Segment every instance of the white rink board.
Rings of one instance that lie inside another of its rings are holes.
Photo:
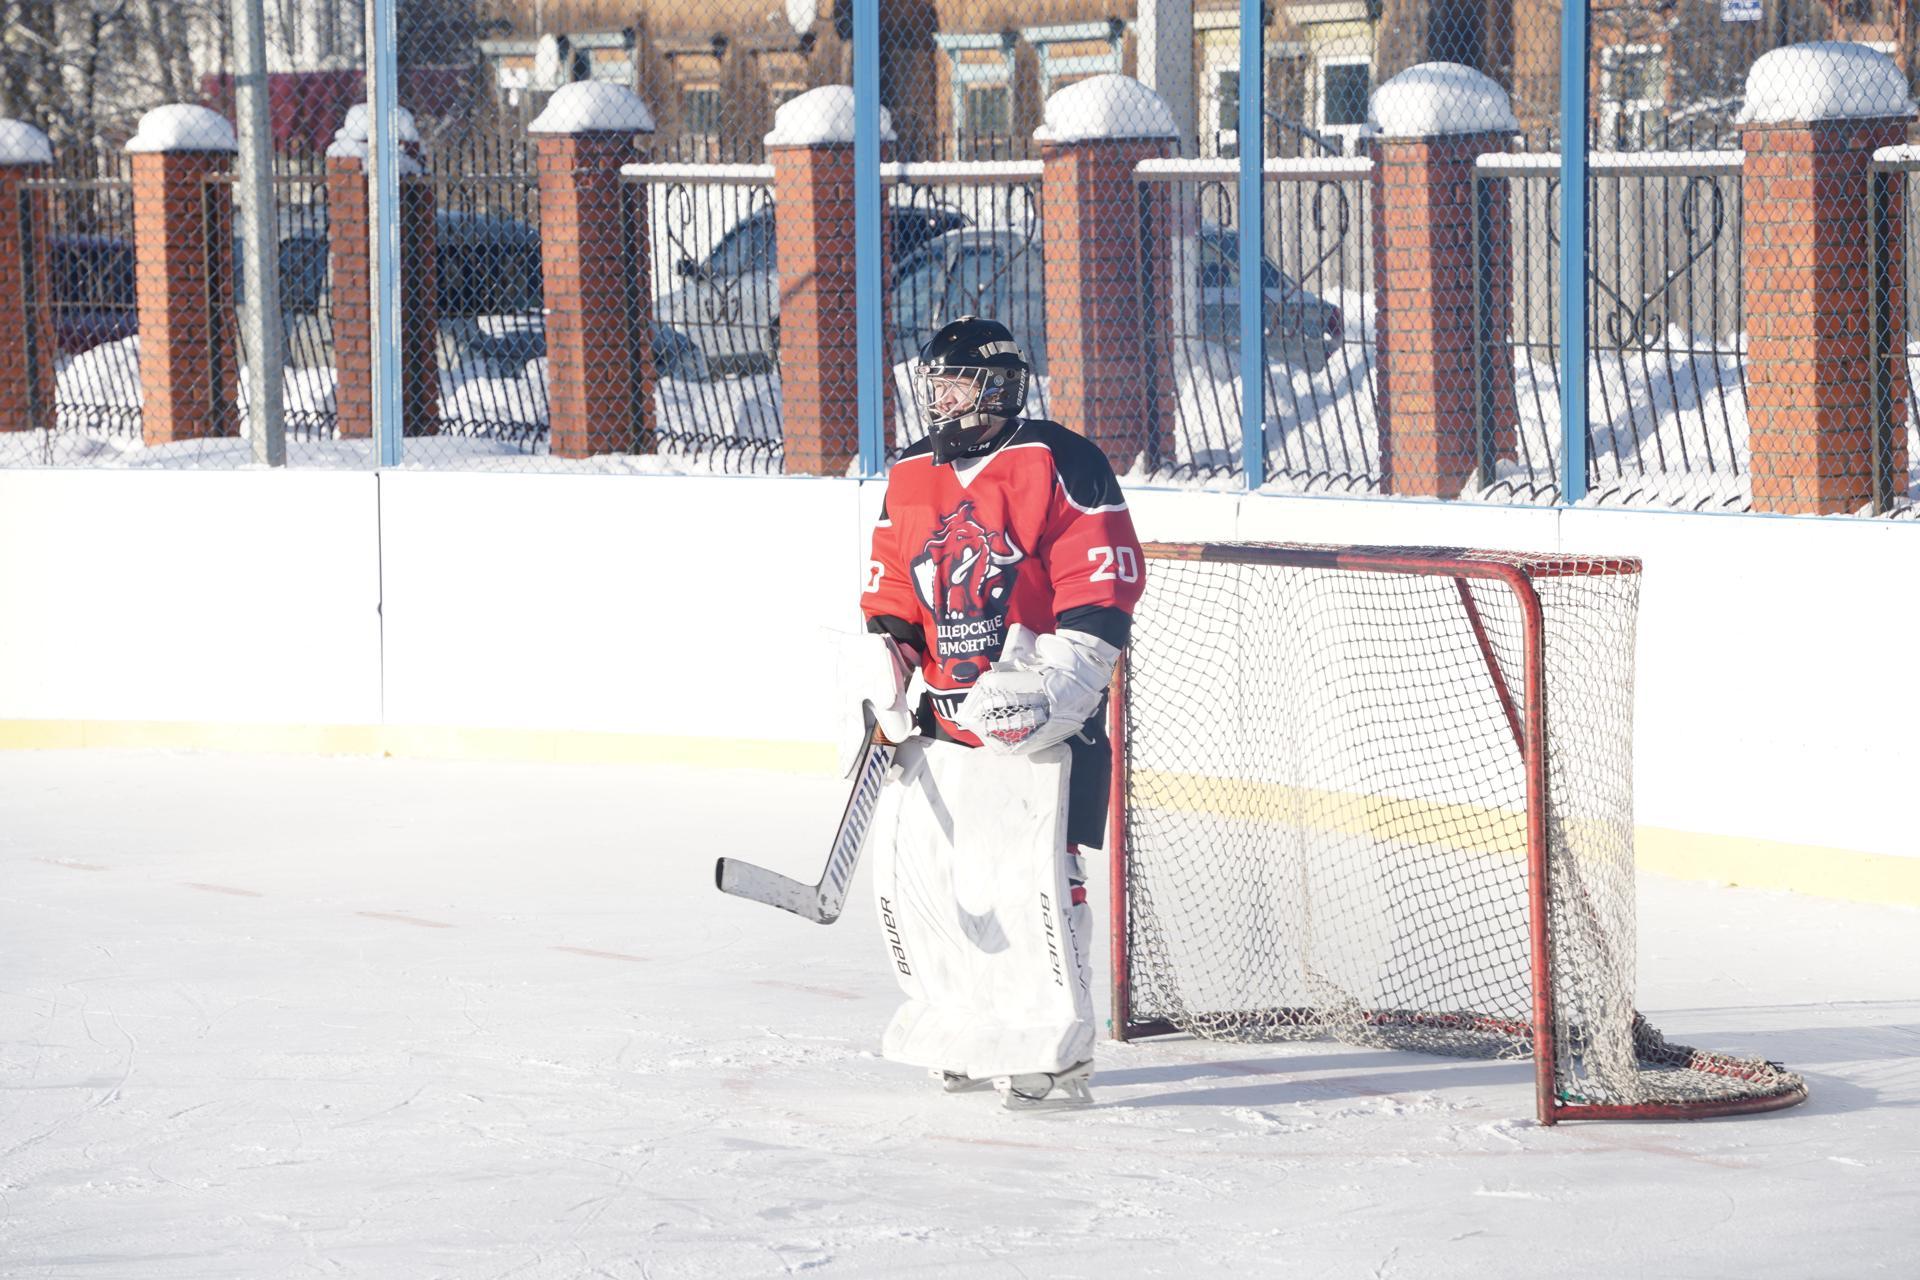
[[[857,626],[857,593],[881,485],[840,479],[392,472],[47,471],[0,472],[0,722],[129,721],[536,730],[830,747],[841,726],[831,691],[828,629]],[[1133,485],[1129,491],[1143,537],[1403,543],[1638,554],[1647,562],[1637,671],[1636,775],[1640,824],[1913,857],[1907,793],[1920,761],[1905,709],[1905,652],[1920,620],[1920,521],[1800,520],[1200,492]]]
[[[369,471],[0,470],[0,720],[198,721],[237,724],[369,724],[380,716],[380,579],[377,477]]]
[[[386,612],[387,723],[613,732],[704,738],[826,742],[838,723],[830,685],[835,662],[828,629],[857,630],[862,548],[855,483],[736,477],[621,477],[404,471],[385,475],[382,506]]]

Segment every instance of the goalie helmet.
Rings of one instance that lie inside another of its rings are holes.
[[[1010,330],[1000,322],[965,315],[943,326],[921,349],[915,377],[919,400],[928,420],[933,461],[938,465],[987,452],[1004,427],[1019,415],[1025,403],[1030,376],[1029,364]]]

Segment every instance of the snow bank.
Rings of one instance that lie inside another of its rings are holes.
[[[52,160],[52,148],[47,135],[33,125],[15,119],[0,119],[0,166],[50,164]]]
[[[774,129],[763,138],[766,146],[813,146],[833,144],[851,144],[854,140],[855,107],[853,89],[847,85],[825,85],[805,92],[783,104],[776,111]],[[890,110],[883,106],[880,110],[879,134],[884,141],[894,139]]]
[[[1032,135],[1037,142],[1060,144],[1101,139],[1171,138],[1178,135],[1171,110],[1157,93],[1132,77],[1108,72],[1074,84],[1051,95],[1046,102],[1044,122]]]
[[[353,159],[366,163],[370,153],[371,113],[369,105],[362,103],[350,106],[326,153],[328,157]],[[400,144],[418,146],[420,139],[413,113],[404,107],[395,107],[394,119]],[[413,175],[425,172],[417,158],[405,150],[401,150],[398,168],[402,175]]]
[[[1416,138],[1492,132],[1509,133],[1520,130],[1507,94],[1496,82],[1469,67],[1447,62],[1429,62],[1410,67],[1387,81],[1372,96],[1368,123],[1387,137]]]
[[[142,117],[135,135],[125,146],[128,153],[196,152],[237,152],[237,141],[232,125],[215,111],[197,105],[173,104],[152,109]]]
[[[1889,56],[1857,43],[1828,41],[1796,45],[1767,52],[1754,63],[1747,77],[1745,102],[1735,122],[1764,124],[1829,119],[1913,116],[1914,105],[1899,67]]]
[[[655,122],[645,102],[628,87],[608,82],[583,81],[569,84],[555,92],[544,111],[528,127],[529,133],[565,135],[590,132],[653,133]]]

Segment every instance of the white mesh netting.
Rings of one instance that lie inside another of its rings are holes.
[[[1639,568],[1635,562],[1408,549],[1204,545],[1151,548],[1147,595],[1137,611],[1125,687],[1127,981],[1132,1025],[1242,1041],[1330,1036],[1350,1042],[1468,1056],[1529,1057],[1536,1043],[1529,868],[1529,742],[1542,740],[1545,783],[1535,814],[1548,866],[1547,945],[1556,1106],[1735,1110],[1798,1100],[1800,1079],[1769,1064],[1669,1046],[1636,1014],[1631,756],[1632,672]],[[1530,703],[1529,652],[1538,654],[1544,725]],[[1538,628],[1528,626],[1528,595],[1539,599]]]

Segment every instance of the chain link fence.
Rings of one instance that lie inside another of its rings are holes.
[[[918,347],[945,319],[980,313],[1009,324],[1035,368],[1029,408],[1098,440],[1122,473],[1169,484],[1481,501],[1904,515],[1914,500],[1909,199],[1915,20],[1896,0],[1592,5],[1588,61],[1585,430],[1566,441],[1558,8],[1433,0],[1263,7],[1260,28],[1243,32],[1237,3],[881,0],[877,45],[883,136],[878,292],[859,291],[852,0],[507,4],[484,0],[409,0],[395,5],[398,201],[380,210],[369,180],[367,5],[290,0],[264,7],[270,177],[248,188],[236,159],[246,44],[226,3],[188,0],[115,7],[59,0],[12,7],[0,54],[0,308],[15,318],[0,353],[0,465],[238,466],[254,462],[251,315],[238,213],[271,199],[280,435],[291,465],[374,466],[378,364],[397,375],[406,467],[847,473],[859,470],[859,321],[877,310],[881,450],[893,458],[926,433],[910,380]],[[377,222],[396,228],[396,323],[376,325]],[[1243,162],[1259,166],[1258,253],[1241,253]]]

